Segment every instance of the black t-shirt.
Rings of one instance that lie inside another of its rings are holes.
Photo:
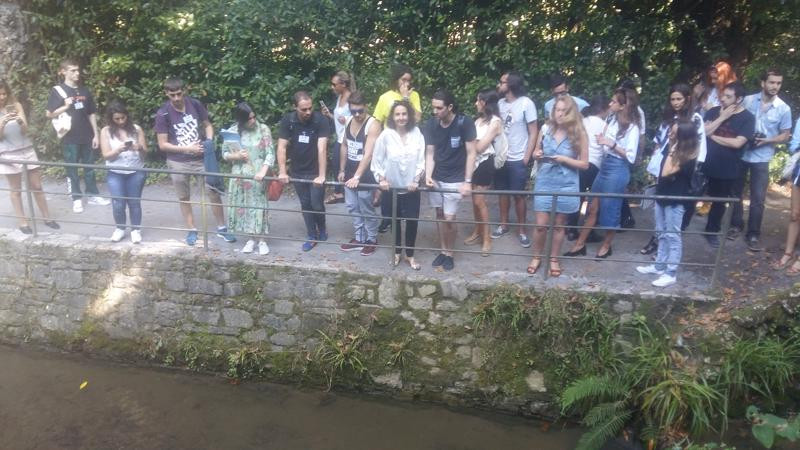
[[[738,179],[741,175],[741,158],[745,149],[746,145],[738,149],[721,145],[715,142],[707,136],[707,156],[702,168],[708,177],[720,179]],[[745,137],[749,140],[753,137],[755,126],[755,117],[747,109],[733,115],[719,126],[713,135],[726,138]],[[719,117],[722,108],[718,106],[707,111],[704,118],[705,122],[711,122]]]
[[[433,117],[426,122],[424,137],[427,146],[434,146],[434,157],[435,165],[432,178],[437,181],[451,183],[463,182],[465,173],[467,153],[465,143],[476,139],[476,131],[474,122],[471,118],[457,114],[447,129],[442,127],[438,118]]]
[[[286,113],[279,124],[278,138],[288,140],[287,156],[292,161],[289,169],[290,175],[294,177],[312,176],[317,177],[319,168],[318,151],[317,145],[318,139],[330,137],[330,128],[328,119],[315,110],[308,122],[300,122],[296,112]]]
[[[695,169],[696,159],[690,160],[681,165],[678,171],[666,177],[660,175],[663,170],[664,165],[668,159],[669,146],[665,146],[662,152],[663,157],[659,171],[658,181],[656,187],[656,195],[677,196],[688,196],[692,176]],[[670,205],[683,202],[675,200],[657,200],[660,205]]]
[[[359,166],[364,154],[364,148],[366,144],[366,138],[369,127],[377,120],[370,116],[362,126],[357,135],[353,136],[350,130],[351,120],[348,121],[345,128],[345,138],[343,144],[346,150],[345,173],[345,179],[348,180],[353,177]],[[359,183],[373,184],[377,183],[368,165],[366,169],[359,179]],[[375,188],[365,188],[369,190]]]
[[[89,120],[89,116],[96,113],[96,106],[93,98],[87,87],[81,85],[77,88],[73,88],[62,83],[58,85],[64,90],[67,97],[73,97],[73,103],[66,111],[71,117],[71,127],[69,132],[62,138],[62,142],[66,144],[80,144],[84,145],[91,144],[94,134],[91,124]],[[54,87],[50,91],[47,104],[47,110],[51,112],[64,105],[64,99]]]

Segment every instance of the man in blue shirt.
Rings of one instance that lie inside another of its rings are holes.
[[[769,181],[769,163],[775,152],[775,145],[788,142],[791,131],[791,109],[778,95],[784,76],[775,68],[764,71],[761,77],[761,92],[745,97],[744,105],[756,118],[755,132],[751,147],[746,150],[742,157],[744,171],[734,192],[741,198],[748,171],[750,175],[750,207],[745,238],[748,248],[752,251],[762,251],[759,240],[767,188]],[[742,203],[735,203],[728,239],[734,240],[744,228]]]
[[[565,95],[569,95],[569,87],[567,79],[562,74],[555,74],[550,77],[550,88],[552,96],[544,105],[544,118],[545,120],[549,119],[555,101],[560,97]],[[579,112],[589,105],[584,99],[576,96],[571,96],[578,108]]]

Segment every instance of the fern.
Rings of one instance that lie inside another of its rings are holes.
[[[595,400],[600,401],[612,399],[621,399],[626,397],[629,391],[629,387],[618,378],[610,375],[584,377],[575,381],[564,391],[561,397],[562,411],[565,411],[579,403]]]
[[[584,418],[583,417],[582,423],[588,427],[594,427],[608,421],[613,417],[625,413],[630,413],[630,410],[625,408],[627,407],[626,402],[622,401],[614,401],[612,402],[602,403],[595,406],[589,410]]]
[[[631,418],[632,412],[628,409],[617,414],[605,415],[605,421],[596,424],[588,431],[581,436],[576,446],[576,450],[598,450],[610,439],[618,435],[627,421]],[[606,404],[597,406],[588,412],[587,416],[592,415],[599,418],[603,416],[603,412],[593,412],[598,408],[606,408]]]

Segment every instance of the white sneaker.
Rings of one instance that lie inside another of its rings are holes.
[[[89,198],[88,203],[93,205],[97,205],[104,206],[108,205],[111,203],[108,199],[101,197],[98,196],[94,196]]]
[[[72,208],[74,213],[81,213],[84,211],[82,201],[81,199],[75,199],[77,200],[73,200],[73,208]]]
[[[114,242],[118,242],[122,240],[124,238],[125,234],[125,230],[117,228],[116,227],[111,237],[111,241]]]
[[[655,274],[660,275],[664,273],[664,271],[656,268],[655,265],[649,265],[645,266],[637,266],[636,268],[637,272],[641,273],[642,274]]]
[[[665,287],[676,283],[676,277],[664,273],[658,278],[652,282],[652,285],[658,287]]]
[[[248,254],[253,252],[255,245],[255,241],[253,240],[248,240],[243,248],[242,247],[241,253],[248,253]]]
[[[259,241],[258,247],[259,251],[259,255],[268,255],[270,251],[268,244],[264,241]]]
[[[131,242],[134,244],[138,244],[142,242],[142,239],[140,230],[136,229],[135,229],[131,231],[130,236]]]

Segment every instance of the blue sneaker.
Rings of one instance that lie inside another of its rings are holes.
[[[307,239],[309,240],[302,244],[302,249],[304,252],[308,252],[316,246],[316,242],[311,242],[316,239],[315,238],[314,236],[308,236]]]
[[[192,230],[187,233],[185,240],[186,244],[190,246],[194,246],[196,243],[198,237],[198,233],[196,230]]]
[[[223,240],[228,243],[232,243],[236,242],[236,238],[233,234],[229,233],[228,232],[227,227],[222,226],[224,227],[219,227],[218,226],[216,235]]]
[[[324,230],[319,233],[318,241],[327,241],[328,239],[328,235],[326,231]]]

